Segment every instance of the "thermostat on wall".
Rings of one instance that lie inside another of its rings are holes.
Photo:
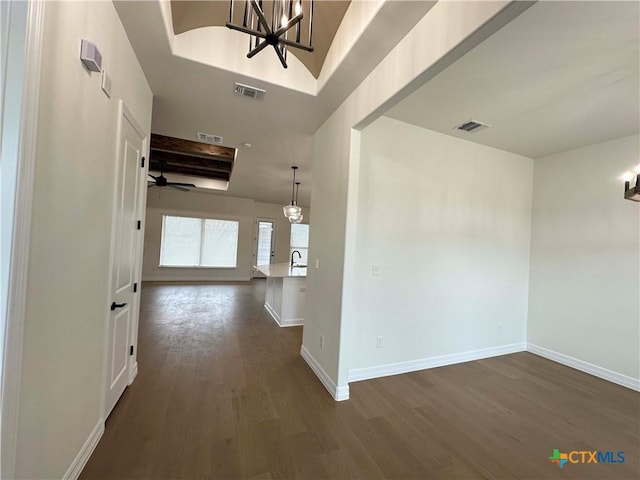
[[[100,53],[96,46],[87,40],[81,39],[81,60],[88,70],[97,72],[101,72],[101,66],[102,58]]]

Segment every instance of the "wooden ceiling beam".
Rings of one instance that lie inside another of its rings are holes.
[[[237,149],[159,135],[152,133],[151,138],[149,168],[152,170],[219,180],[229,181],[233,167]]]
[[[151,150],[150,160],[151,164],[166,165],[168,169],[172,166],[189,166],[198,169],[230,172],[233,168],[233,163],[211,160],[199,159],[174,153]]]
[[[160,150],[170,152],[175,152],[191,156],[206,158],[214,158],[233,162],[235,158],[236,152],[236,148],[227,147],[220,145],[215,145],[160,135],[152,133],[150,149],[155,150]]]
[[[162,170],[165,175],[176,174],[192,176],[212,179],[230,181],[230,172],[208,171],[207,172],[201,171],[194,171],[194,169],[187,167],[175,166],[171,168],[165,168]],[[150,171],[160,171],[162,169],[152,163],[150,163]]]

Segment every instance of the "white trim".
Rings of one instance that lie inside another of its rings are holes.
[[[137,361],[131,366],[130,371],[129,381],[128,385],[131,385],[137,376],[138,372],[138,363]]]
[[[147,154],[146,153],[144,147],[145,147],[144,142],[148,135],[144,130],[139,124],[132,113],[128,108],[124,100],[120,99],[119,101],[119,105],[121,116],[124,116],[134,129],[139,136],[143,141],[143,155]]]
[[[344,386],[340,386],[336,388],[336,392],[334,398],[337,401],[341,401],[348,400],[349,398],[349,387],[350,386],[346,385]]]
[[[432,368],[460,363],[514,353],[525,351],[526,346],[525,342],[519,342],[517,343],[475,350],[420,359],[377,366],[352,369],[349,370],[348,377],[348,381],[352,382],[406,373]]]
[[[62,480],[76,480],[80,475],[83,469],[97,445],[105,430],[105,423],[103,418],[100,418],[93,430],[90,434],[85,443],[64,475]]]
[[[269,263],[273,265],[275,258],[276,247],[277,227],[277,220],[274,218],[259,216],[254,217],[253,232],[253,242],[252,263],[253,267],[252,272],[252,278],[267,278],[264,274],[255,267],[257,264],[258,237],[259,231],[258,226],[259,222],[272,223],[273,227],[271,239],[271,248],[270,252]]]
[[[34,179],[36,159],[36,144],[38,121],[39,94],[45,10],[45,1],[36,0],[29,2],[26,26],[24,73],[20,136],[13,233],[5,339],[5,348],[2,377],[2,411],[0,415],[2,422],[1,446],[2,445],[0,478],[15,478],[15,473],[22,353],[24,338],[24,326],[26,314],[31,223],[34,193]]]
[[[271,306],[267,303],[265,303],[264,306],[265,309],[279,327],[287,327],[304,326],[304,318],[288,319],[282,321],[280,317]]]
[[[208,282],[206,283],[215,282],[240,281],[245,282],[251,281],[251,277],[245,276],[237,276],[239,277],[228,276],[216,278],[201,277],[195,276],[143,276],[142,281],[145,282]]]
[[[306,348],[303,344],[300,353],[303,358],[327,390],[336,401],[349,400],[349,386],[347,385],[338,387],[317,361]]]
[[[631,389],[636,391],[640,391],[640,380],[605,368],[549,349],[531,343],[527,343],[526,350],[531,353],[548,359],[561,364],[606,380]]]
[[[265,302],[264,307],[269,314],[278,326],[281,326],[280,322],[280,318],[276,311],[267,303],[266,304]]]

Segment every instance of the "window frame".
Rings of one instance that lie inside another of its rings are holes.
[[[225,218],[208,216],[204,217],[200,215],[189,215],[164,212],[161,215],[161,234],[158,264],[158,268],[169,269],[199,269],[234,270],[238,268],[238,261],[240,241],[240,229],[241,223],[239,218],[235,217],[229,217]],[[196,265],[162,265],[162,254],[165,237],[165,217],[173,217],[195,219],[201,221],[199,251],[199,263],[202,263],[202,256],[205,232],[205,220],[214,220],[231,222],[235,222],[237,226],[236,248],[235,255],[235,266],[218,266]]]
[[[307,263],[308,265],[308,258],[309,246],[307,241],[307,247],[300,247],[292,245],[292,231],[295,225],[306,225],[310,233],[310,223],[302,223],[298,224],[291,224],[291,227],[289,237],[289,258],[291,258],[294,250],[299,250],[303,259],[306,255],[302,255],[302,251],[306,252]]]

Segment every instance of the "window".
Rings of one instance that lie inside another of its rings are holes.
[[[290,259],[294,250],[300,251],[301,256],[300,260],[296,254],[293,262],[305,265],[308,265],[308,252],[309,230],[309,224],[291,224],[290,253]]]
[[[214,219],[207,219],[164,215],[163,219],[160,260],[160,266],[179,267],[206,267],[233,268],[237,266],[237,253],[239,222]]]

